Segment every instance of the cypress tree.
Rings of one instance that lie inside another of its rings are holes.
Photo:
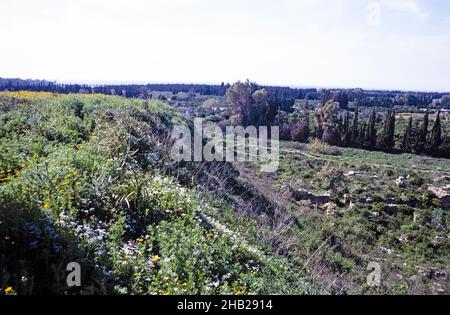
[[[351,146],[357,146],[357,143],[359,135],[359,107],[356,108],[356,109],[352,127],[351,137],[350,142]]]
[[[442,143],[442,131],[440,115],[440,111],[438,111],[436,120],[433,127],[430,140],[430,153],[433,155],[437,155],[438,153],[439,148]]]
[[[416,153],[420,154],[424,153],[426,145],[427,139],[429,120],[429,112],[427,108],[426,114],[425,112],[423,123],[421,129],[418,134],[418,138],[416,142]]]
[[[346,111],[343,124],[343,137],[342,141],[344,146],[348,146],[350,142],[350,129],[349,131],[350,125],[350,116],[349,111]]]
[[[402,151],[406,152],[410,152],[411,146],[411,142],[410,144],[412,132],[412,126],[413,120],[412,115],[409,120],[409,122],[404,134],[402,146]]]
[[[391,111],[389,110],[385,120],[384,128],[383,133],[380,138],[379,140],[379,144],[378,145],[380,149],[387,151],[391,151],[393,148],[395,144],[394,138],[395,130],[395,111]]]
[[[376,128],[376,113],[374,109],[369,120],[367,136],[366,144],[367,143],[369,149],[374,149],[376,144],[376,139],[377,135]]]

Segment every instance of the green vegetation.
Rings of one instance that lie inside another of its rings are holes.
[[[290,255],[305,262],[310,275],[319,277],[324,285],[329,284],[334,292],[360,293],[419,294],[440,294],[449,292],[448,279],[450,260],[450,243],[448,239],[449,213],[438,198],[428,191],[429,186],[447,186],[450,173],[450,163],[446,160],[407,154],[398,155],[347,148],[335,148],[340,154],[330,155],[332,148],[316,140],[308,145],[291,142],[282,142],[279,172],[270,175],[259,173],[257,165],[247,164],[239,166],[243,179],[263,192],[276,192],[270,198],[279,202],[298,220],[300,227],[297,241],[291,246]],[[380,289],[366,286],[366,267],[371,262],[381,263],[383,275]]]
[[[239,234],[224,226],[208,219],[207,213],[226,211],[208,205],[208,193],[201,193],[198,189],[183,187],[170,174],[166,155],[167,143],[167,132],[174,123],[182,121],[171,107],[159,102],[97,95],[61,95],[46,93],[19,92],[0,94],[0,294],[295,294],[319,292],[316,288],[303,280],[304,270],[276,253],[256,239],[245,239],[251,234]],[[66,265],[71,262],[81,263],[82,288],[68,288],[66,284]],[[228,207],[218,202],[215,206]]]

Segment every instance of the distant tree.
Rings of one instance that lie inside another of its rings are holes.
[[[359,107],[357,107],[355,111],[352,127],[352,129],[350,139],[350,145],[353,146],[357,146],[358,139],[359,137]]]
[[[349,111],[346,111],[345,114],[342,129],[342,144],[345,146],[349,146],[350,144],[351,137],[350,124],[350,115]]]
[[[327,89],[320,89],[319,92],[319,97],[322,104],[326,104],[329,100],[331,100],[333,96],[332,95],[331,91]]]
[[[443,96],[440,100],[440,104],[442,108],[450,109],[450,95],[447,95]]]
[[[257,127],[262,126],[266,126],[272,123],[268,120],[269,114],[269,107],[270,109],[269,95],[268,91],[264,89],[260,89],[255,91],[252,95],[252,100],[251,104],[252,104],[250,111],[250,120],[251,124],[257,126]]]
[[[314,117],[315,122],[314,127],[314,136],[319,139],[322,139],[323,134],[324,130],[323,128],[324,124],[324,114],[321,108],[319,108],[315,110]]]
[[[238,82],[232,85],[226,92],[226,99],[231,109],[232,115],[232,123],[237,124],[241,124],[245,126],[253,125],[258,126],[270,123],[268,120],[270,103],[269,102],[269,95],[266,89],[262,89],[258,90],[258,86],[248,80],[245,82]]]
[[[333,97],[333,101],[339,103],[340,108],[344,110],[347,109],[349,102],[348,95],[345,91],[341,90],[339,91],[334,93]]]
[[[389,110],[385,120],[383,133],[382,133],[378,143],[378,146],[381,150],[390,151],[392,150],[395,144],[394,138],[395,130],[395,111],[393,110]]]
[[[340,132],[338,114],[340,110],[339,103],[330,101],[321,109],[323,119],[322,124],[322,128],[323,132],[322,137],[322,141],[332,145],[336,145],[340,144],[341,135]]]
[[[366,142],[369,149],[374,149],[376,145],[377,134],[376,125],[376,112],[374,109],[372,112],[369,120],[367,133],[366,138]]]
[[[442,131],[440,115],[440,111],[438,111],[436,119],[431,133],[429,149],[431,154],[433,155],[437,155],[440,147],[442,143]]]
[[[294,125],[291,132],[291,136],[294,141],[305,142],[307,142],[310,136],[310,123],[309,118],[310,120],[309,104],[307,99],[305,99],[305,107],[303,113],[303,117],[300,117],[298,122]]]
[[[428,108],[425,114],[422,125],[420,130],[417,135],[415,150],[416,154],[421,154],[425,152],[426,145],[427,141],[428,130],[429,122],[429,113]]]
[[[219,101],[215,98],[209,98],[203,102],[202,107],[206,109],[211,109],[217,107],[219,107]]]
[[[358,138],[357,143],[358,147],[363,148],[368,148],[367,135],[367,124],[366,122],[362,122],[360,125],[359,137]]]
[[[401,148],[403,152],[410,152],[411,150],[412,143],[411,143],[413,131],[413,125],[412,127],[413,122],[413,118],[414,117],[410,116],[409,122],[404,134]]]

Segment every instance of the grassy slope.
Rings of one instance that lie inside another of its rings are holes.
[[[341,275],[337,283],[350,293],[370,292],[375,293],[437,293],[448,292],[448,269],[450,265],[448,231],[449,213],[440,206],[427,192],[428,185],[445,185],[445,181],[434,181],[444,175],[450,175],[450,164],[448,160],[423,157],[408,154],[396,155],[345,148],[339,148],[342,154],[338,157],[309,151],[305,145],[285,141],[282,145],[279,172],[270,175],[258,173],[258,168],[249,164],[239,166],[243,178],[261,191],[277,192],[277,196],[271,196],[272,199],[278,199],[297,216],[302,225],[298,241],[291,251],[291,255],[296,255],[308,263],[311,274],[322,273],[321,278],[333,282]],[[354,199],[371,197],[375,201],[371,204],[354,203],[353,209],[348,209],[344,204],[339,204],[333,216],[326,215],[325,208],[295,202],[289,192],[289,187],[308,190],[318,194],[323,193],[329,189],[329,178],[324,176],[329,169],[337,169],[344,174],[353,171],[361,175],[347,177],[343,193],[349,193]],[[384,271],[381,288],[374,290],[365,286],[367,264],[372,261],[381,262]],[[394,181],[400,176],[407,178],[407,184],[403,187],[398,187]],[[438,276],[430,275],[433,269],[445,271],[444,275]],[[394,209],[390,209],[386,204],[392,202],[399,205]],[[418,219],[413,221],[414,213],[418,214]],[[382,248],[389,249],[389,253],[382,252]],[[418,203],[416,207],[409,203]]]
[[[266,248],[265,252],[259,251],[260,241],[235,233],[219,222],[212,224],[202,215],[206,208],[219,210],[210,206],[199,198],[199,191],[182,187],[172,178],[162,172],[164,157],[164,136],[169,127],[180,119],[170,107],[158,102],[149,102],[96,95],[58,95],[43,93],[18,92],[0,94],[0,295],[9,287],[8,294],[57,294],[72,293],[95,294],[248,294],[257,293],[266,294],[281,293],[300,294],[318,291],[301,279],[301,270],[284,258],[275,254]],[[68,289],[65,282],[66,266],[69,262],[79,262],[82,268],[82,289]]]

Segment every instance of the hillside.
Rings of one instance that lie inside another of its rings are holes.
[[[192,183],[202,178],[181,174],[182,170],[167,159],[168,131],[174,123],[183,123],[181,117],[169,106],[159,102],[98,95],[63,95],[40,92],[5,92],[0,95],[0,284],[1,293],[12,294],[293,294],[327,293],[309,278],[301,263],[294,262],[259,237],[258,229],[251,227],[244,234],[228,224],[227,213],[229,218],[233,215],[233,204],[216,197],[207,189]],[[66,265],[74,261],[81,265],[83,287],[68,289],[66,283]],[[241,218],[245,225],[252,224],[245,218]]]

